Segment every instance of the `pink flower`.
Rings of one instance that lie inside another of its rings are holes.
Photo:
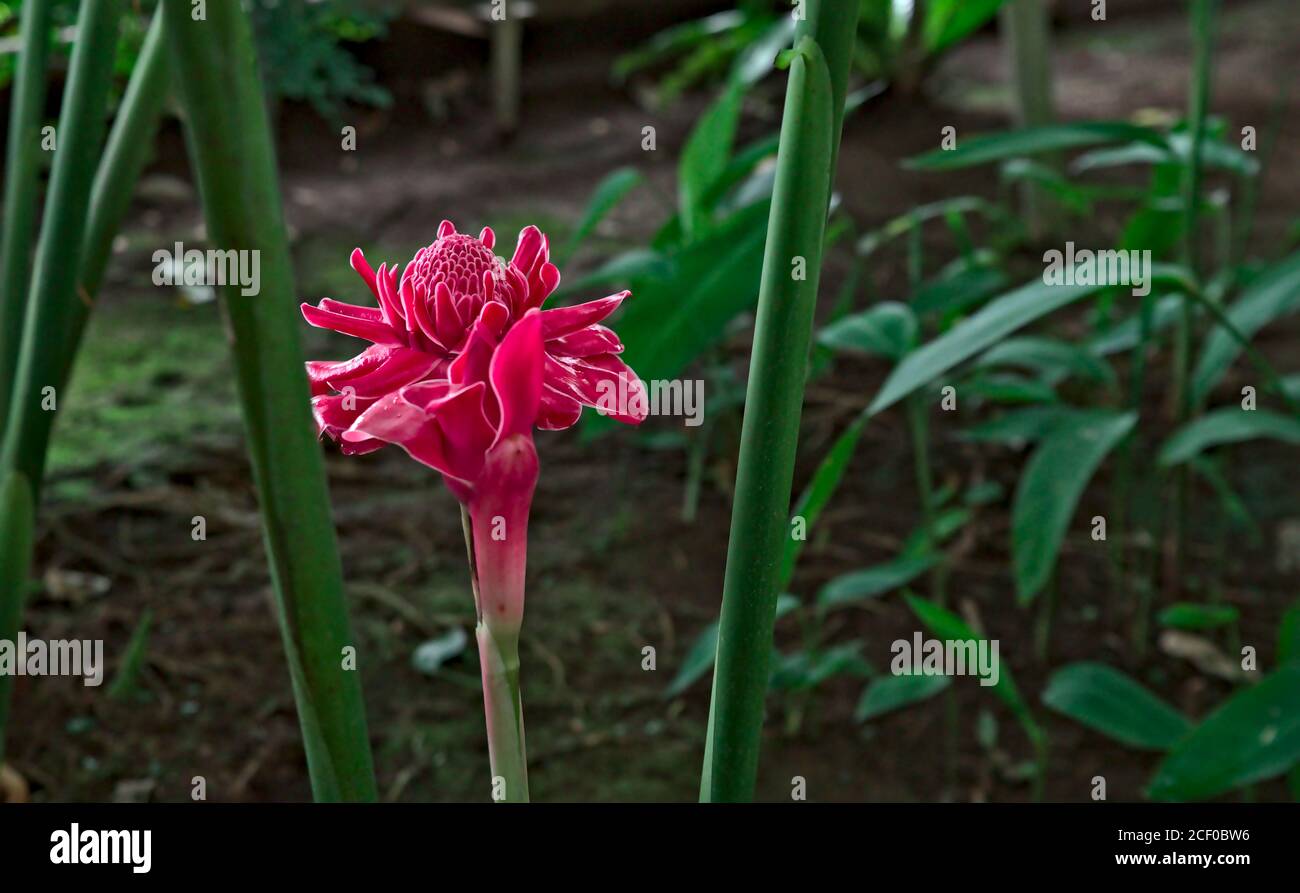
[[[462,412],[467,396],[458,393],[478,381],[484,383],[484,414],[494,423],[498,412],[484,372],[488,356],[531,311],[538,310],[559,283],[560,273],[549,261],[548,239],[534,226],[522,230],[512,259],[507,263],[493,254],[495,235],[486,227],[477,238],[456,232],[450,221],[442,222],[435,243],[419,251],[400,276],[396,265],[373,271],[358,248],[350,261],[375,297],[378,307],[353,306],[327,298],[301,309],[310,324],[368,340],[373,345],[349,361],[307,363],[313,410],[321,433],[340,443],[345,454],[367,453],[394,442],[418,460],[463,483],[472,480],[473,465],[464,452],[470,435],[460,431],[448,446],[425,423],[424,416]],[[614,407],[613,417],[633,425],[645,419],[644,387],[619,357],[623,345],[611,330],[599,324],[629,295],[627,291],[584,304],[539,311],[541,383],[537,409],[526,425],[552,430],[575,425],[584,406]],[[616,394],[627,394],[624,407],[610,402]],[[409,400],[401,395],[406,388],[413,388]],[[445,390],[426,386],[444,382]]]
[[[624,348],[614,332],[600,324],[628,295],[628,291],[574,307],[540,309],[559,282],[559,271],[550,263],[547,239],[535,226],[524,229],[509,263],[493,255],[494,233],[485,228],[477,238],[458,233],[444,220],[432,245],[420,250],[402,273],[383,264],[376,274],[358,248],[350,260],[377,300],[378,307],[353,306],[328,299],[301,308],[308,323],[371,341],[371,346],[349,361],[307,363],[314,415],[321,433],[340,443],[343,452],[360,455],[393,443],[440,473],[462,504],[469,540],[492,774],[505,780],[509,799],[527,799],[527,773],[519,683],[518,636],[523,617],[528,518],[539,469],[532,428],[560,429],[575,425],[584,406],[597,406],[625,423],[637,424],[647,415],[644,386],[618,356]]]
[[[569,308],[539,309],[561,280],[544,235],[532,225],[522,230],[509,263],[493,255],[494,233],[486,227],[477,238],[456,232],[450,221],[442,222],[436,242],[420,250],[400,275],[396,265],[373,271],[358,248],[350,261],[375,297],[378,307],[351,306],[328,298],[301,309],[310,324],[368,340],[373,345],[349,361],[307,363],[314,415],[321,433],[338,442],[345,453],[362,454],[392,443],[440,473],[471,515],[478,550],[499,553],[501,539],[477,528],[495,522],[510,529],[511,555],[479,569],[481,587],[511,602],[479,606],[490,617],[518,622],[522,613],[522,546],[529,506],[538,471],[532,428],[560,429],[575,425],[584,406],[600,406],[622,422],[637,424],[646,417],[644,386],[618,356],[624,348],[614,332],[599,323],[620,305],[628,291]],[[613,402],[618,394],[626,398],[624,407]],[[510,580],[481,579],[506,574]]]

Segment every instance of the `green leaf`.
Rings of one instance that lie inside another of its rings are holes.
[[[904,555],[883,564],[847,573],[830,581],[820,589],[816,598],[816,604],[820,609],[827,610],[859,603],[867,599],[876,597],[905,585],[934,566],[938,559],[937,555],[931,553],[922,555]]]
[[[1247,410],[1236,407],[1225,407],[1202,415],[1175,431],[1161,448],[1158,461],[1161,466],[1170,467],[1197,457],[1204,451],[1221,445],[1261,438],[1274,439],[1289,443],[1300,443],[1300,419],[1263,409]]]
[[[1027,407],[1006,412],[990,420],[972,427],[961,433],[962,438],[974,442],[991,443],[1017,447],[1040,440],[1052,432],[1057,426],[1086,416],[1088,411],[1061,405]]]
[[[753,307],[756,301],[769,206],[762,202],[734,215],[715,232],[671,257],[672,274],[669,278],[640,280],[634,283],[634,298],[628,302],[617,326],[628,358],[644,380],[673,379],[693,359],[723,336],[726,325],[738,314]]]
[[[1006,287],[1007,277],[1000,269],[983,264],[963,265],[951,272],[926,282],[912,296],[910,304],[916,314],[922,316],[933,314],[944,316],[961,312],[983,303]]]
[[[1005,0],[932,0],[926,5],[923,32],[925,50],[930,54],[939,53],[961,41],[993,19]]]
[[[1135,313],[1100,332],[1087,342],[1087,349],[1096,356],[1105,356],[1133,349],[1141,343],[1141,313]],[[1157,300],[1152,312],[1151,331],[1153,335],[1166,329],[1181,317],[1184,298],[1180,295],[1167,295]]]
[[[1099,286],[1068,286],[1052,285],[1036,280],[994,300],[938,338],[911,352],[894,370],[868,408],[868,414],[875,415],[970,358],[1035,320],[1099,290]]]
[[[1235,302],[1226,308],[1225,316],[1247,340],[1269,323],[1300,308],[1300,253],[1296,253],[1256,278]],[[1200,403],[1219,382],[1242,350],[1241,344],[1223,327],[1215,327],[1206,338],[1203,349],[1192,378],[1192,400]]]
[[[960,387],[963,395],[994,403],[1018,403],[1023,404],[1046,403],[1054,403],[1059,399],[1051,384],[1011,373],[978,373],[965,380]]]
[[[701,631],[688,651],[678,672],[665,691],[664,698],[672,698],[678,696],[709,671],[715,662],[719,624],[715,621]],[[779,619],[795,610],[799,605],[799,599],[792,595],[782,594],[777,601],[776,619]]]
[[[1110,365],[1088,350],[1058,339],[1036,336],[1024,336],[1005,340],[986,351],[975,362],[976,367],[1010,366],[1042,372],[1049,383],[1057,383],[1071,376],[1077,376],[1085,380],[1112,386],[1116,383],[1116,375]]]
[[[1241,688],[1175,746],[1158,768],[1148,790],[1149,797],[1159,800],[1190,800],[1207,798],[1282,774],[1300,761],[1300,664],[1288,663],[1256,685]]]
[[[745,89],[732,85],[703,114],[686,142],[678,167],[680,212],[687,239],[694,239],[707,225],[708,219],[704,196],[727,167],[731,154],[744,96]]]
[[[1233,525],[1246,531],[1252,546],[1260,546],[1263,542],[1263,532],[1241,496],[1237,494],[1216,462],[1208,456],[1199,456],[1189,461],[1189,467],[1208,483],[1219,500],[1221,506]]]
[[[1047,706],[1117,741],[1136,748],[1163,751],[1173,747],[1190,729],[1189,721],[1176,710],[1129,676],[1104,664],[1085,662],[1068,665],[1052,675],[1041,699]]]
[[[1012,528],[1013,561],[1019,600],[1022,604],[1032,600],[1051,578],[1062,542],[1083,490],[1108,452],[1131,431],[1137,420],[1136,414],[1107,411],[1094,411],[1070,419],[1055,427],[1036,449],[1019,481],[1013,507]]]
[[[140,672],[144,665],[153,613],[151,609],[146,607],[128,643],[126,650],[107,692],[109,698],[117,700],[127,699],[137,692]]]
[[[562,250],[556,252],[555,263],[562,268],[567,259],[571,258],[600,223],[627,194],[644,181],[644,177],[635,168],[620,168],[607,175],[597,186],[579,222]]]
[[[785,15],[779,17],[758,39],[751,43],[737,56],[729,76],[729,82],[734,88],[749,88],[773,71],[777,55],[793,43],[796,21],[793,16]]]
[[[1107,143],[1122,142],[1139,142],[1167,149],[1167,139],[1155,130],[1122,122],[1079,122],[1021,129],[992,135],[962,139],[955,149],[934,151],[907,161],[904,166],[910,169],[935,171],[957,169],[1020,157],[1039,155]]]
[[[1177,603],[1164,608],[1158,616],[1158,622],[1163,626],[1193,631],[1214,629],[1235,623],[1239,616],[1239,611],[1234,606],[1187,603]]]
[[[937,638],[962,642],[969,641],[979,642],[983,640],[957,615],[929,601],[907,594],[905,600],[913,612],[926,628]],[[1009,667],[999,653],[998,670],[998,680],[992,688],[994,693],[1013,713],[1035,746],[1041,748],[1045,743],[1045,736],[1020,693]]]
[[[854,712],[855,721],[862,723],[902,708],[928,699],[949,687],[952,678],[941,675],[909,675],[882,676],[871,681],[864,690]]]
[[[782,587],[789,587],[798,559],[807,540],[807,536],[819,518],[822,511],[840,484],[867,422],[867,417],[860,415],[845,429],[819,464],[812,478],[797,501],[791,519],[791,530],[796,519],[803,519],[804,537],[797,539],[792,535],[787,535],[783,552],[780,578]]]
[[[1277,649],[1277,659],[1279,664],[1284,664],[1300,660],[1300,607],[1293,607],[1286,610],[1279,625]]]
[[[937,219],[947,219],[954,215],[963,215],[969,213],[980,213],[991,219],[1000,219],[1004,216],[1002,210],[986,199],[972,196],[959,196],[919,206],[891,220],[882,227],[865,234],[858,241],[856,249],[861,256],[869,256],[891,241],[908,234],[925,223]]]
[[[661,31],[640,47],[615,59],[613,70],[614,77],[620,81],[639,70],[661,63],[692,47],[697,46],[743,25],[747,18],[741,10],[728,10],[702,18],[683,23]]]
[[[944,510],[934,517],[932,530],[927,530],[923,525],[912,531],[904,542],[901,557],[917,558],[928,552],[934,546],[946,542],[964,527],[974,515],[971,509],[966,507],[955,507]]]
[[[791,691],[804,691],[813,689],[835,676],[842,675],[865,677],[874,674],[871,666],[860,653],[862,646],[861,641],[853,641],[813,653],[802,651],[787,655],[776,655],[770,681],[770,688],[774,690]]]
[[[668,280],[673,274],[675,269],[670,259],[660,252],[638,247],[615,256],[591,272],[575,280],[563,282],[557,293],[557,298],[581,294],[594,287],[615,284],[635,283],[646,280]]]
[[[819,334],[817,342],[832,349],[878,356],[895,361],[901,359],[916,343],[919,327],[913,311],[905,304],[885,301],[877,304],[865,311],[844,318],[827,326]]]

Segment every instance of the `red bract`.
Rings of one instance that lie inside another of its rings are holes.
[[[442,222],[436,242],[418,252],[399,277],[399,268],[382,265],[376,274],[359,249],[353,252],[351,263],[376,299],[378,307],[351,306],[328,298],[301,309],[309,324],[372,341],[372,346],[350,361],[308,363],[313,408],[321,433],[341,443],[344,453],[370,453],[388,443],[400,444],[417,459],[460,481],[464,466],[446,467],[441,444],[424,442],[413,428],[380,421],[376,416],[393,415],[401,391],[416,384],[452,382],[451,365],[468,351],[495,347],[532,310],[539,309],[559,283],[559,271],[550,263],[548,240],[535,226],[523,229],[509,263],[491,253],[496,236],[486,227],[477,238],[456,232],[450,221]],[[611,395],[627,394],[626,404],[610,414],[626,423],[639,423],[645,416],[644,387],[619,357],[623,345],[611,330],[599,324],[630,294],[624,292],[584,304],[540,311],[542,379],[538,409],[530,424],[545,429],[562,429],[576,424],[584,405],[611,407]],[[425,409],[451,396],[420,387],[410,404]],[[411,424],[417,416],[403,409],[399,414]],[[496,410],[484,406],[490,419]]]
[[[372,270],[359,249],[352,254],[352,265],[369,287],[379,306],[363,307],[326,299],[301,309],[310,324],[369,340],[373,345],[349,361],[308,363],[313,409],[321,433],[340,443],[344,453],[362,454],[392,443],[439,472],[470,513],[477,555],[481,613],[489,623],[516,626],[522,618],[523,562],[528,510],[538,471],[531,430],[567,428],[577,422],[583,406],[598,406],[626,423],[639,423],[645,415],[644,387],[619,357],[623,346],[615,334],[600,324],[628,295],[627,291],[577,306],[541,310],[541,305],[559,284],[559,271],[550,263],[547,239],[535,226],[523,229],[510,262],[493,255],[494,234],[487,228],[476,238],[458,232],[444,220],[435,243],[419,251],[400,276],[397,266]]]

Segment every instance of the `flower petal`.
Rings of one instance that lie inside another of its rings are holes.
[[[567,335],[546,342],[547,352],[557,356],[585,357],[601,354],[615,354],[623,352],[623,345],[615,333],[609,328],[598,325],[592,325]]]
[[[579,305],[541,310],[543,339],[549,341],[572,333],[599,322],[609,316],[631,294],[627,290],[623,292]]]
[[[327,298],[321,300],[317,306],[303,303],[300,310],[309,324],[373,342],[382,345],[403,345],[404,340],[397,331],[384,322],[382,311],[378,308],[371,308],[345,304]]]
[[[377,288],[375,272],[366,260],[361,249],[356,247],[350,257],[350,265],[366,283],[373,295],[378,299],[379,297]]]
[[[433,355],[407,348],[394,348],[378,366],[346,380],[334,379],[340,383],[333,385],[340,392],[346,387],[352,387],[358,397],[377,398],[429,377],[437,371],[443,360]]]
[[[546,383],[586,405],[596,408],[603,414],[629,424],[639,424],[648,415],[648,404],[644,385],[628,366],[615,356],[605,355],[583,358],[558,358],[547,354],[545,362]]]
[[[541,399],[544,353],[542,347],[540,315],[539,311],[530,311],[509,330],[492,357],[490,372],[491,385],[501,409],[497,441],[516,434],[525,435],[530,433],[537,416]]]
[[[544,241],[541,231],[535,226],[530,225],[522,230],[519,235],[516,249],[512,258],[510,264],[518,268],[522,274],[526,277],[531,273],[534,265],[542,251]]]
[[[556,390],[548,385],[544,385],[536,424],[538,428],[545,430],[562,430],[573,426],[580,418],[583,407],[577,400]]]
[[[387,345],[372,345],[356,356],[348,360],[335,362],[327,361],[308,361],[305,365],[313,397],[341,389],[333,381],[345,382],[351,378],[366,374],[382,363],[395,348]]]

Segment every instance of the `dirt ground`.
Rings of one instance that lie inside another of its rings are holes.
[[[137,684],[119,699],[65,678],[19,680],[11,759],[39,800],[188,799],[192,777],[205,776],[210,800],[304,800],[309,791],[217,309],[149,286],[152,248],[196,236],[199,220],[173,121],[126,231],[59,426],[36,561],[42,585],[24,627],[42,638],[105,638],[111,676],[146,610],[152,617]],[[656,447],[653,430],[582,443],[577,432],[538,435],[543,471],[531,527],[528,611],[521,659],[534,800],[690,800],[696,796],[708,706],[707,680],[671,700],[662,695],[695,636],[717,613],[727,538],[735,443],[725,437],[713,454],[693,522],[682,520],[687,454]],[[289,107],[278,121],[286,202],[304,300],[362,295],[346,255],[358,243],[374,262],[403,260],[431,239],[444,216],[469,230],[490,222],[505,243],[527,222],[563,234],[606,172],[634,164],[653,181],[617,210],[566,275],[646,239],[666,214],[676,153],[704,97],[652,112],[606,78],[617,45],[556,43],[529,67],[522,131],[507,145],[494,135],[472,56],[463,92],[451,77],[449,117],[431,118],[413,82],[392,111],[359,113],[357,153],[341,153],[336,130]],[[382,798],[406,801],[484,800],[489,784],[475,656],[467,653],[428,676],[412,663],[419,645],[474,623],[456,502],[432,475],[394,450],[355,459],[327,454]],[[985,508],[955,548],[948,586],[956,605],[1004,642],[1003,655],[1052,742],[1046,798],[1087,800],[1094,775],[1106,776],[1110,799],[1138,799],[1159,757],[1124,749],[1047,710],[1037,699],[1052,668],[1077,660],[1102,660],[1131,672],[1192,717],[1202,715],[1232,689],[1152,645],[1140,659],[1127,647],[1131,605],[1111,587],[1105,559],[1076,524],[1063,552],[1054,635],[1047,663],[1033,654],[1033,614],[1016,609],[1007,553],[1010,497],[1023,456],[963,445],[934,417],[940,483],[1001,482],[1007,495]],[[860,726],[851,718],[863,681],[840,677],[803,700],[771,696],[759,796],[785,800],[794,776],[805,777],[810,800],[1023,800],[1031,795],[1023,765],[1032,751],[1007,710],[976,685],[953,685],[959,736],[955,767],[949,768],[943,697]],[[1000,46],[987,34],[945,61],[920,99],[884,95],[846,125],[838,188],[862,231],[923,202],[961,193],[996,194],[992,172],[943,176],[902,172],[899,160],[934,147],[946,124],[964,135],[1005,126]],[[1066,117],[1110,118],[1183,108],[1188,58],[1185,20],[1168,12],[1073,25],[1058,37],[1059,102]],[[815,531],[791,590],[806,597],[832,576],[890,558],[919,520],[902,416],[890,413],[869,425],[845,485]],[[1221,597],[1242,609],[1240,636],[1270,662],[1278,616],[1295,598],[1294,579],[1274,571],[1273,535],[1292,507],[1294,456],[1253,446],[1233,475],[1269,536],[1261,546],[1232,542]],[[1300,77],[1300,27],[1287,0],[1231,4],[1220,41],[1213,109],[1234,125],[1267,124],[1279,85]],[[844,362],[811,385],[806,405],[797,487],[884,378],[882,365]],[[1300,207],[1300,117],[1286,114],[1262,196],[1256,254],[1275,257]],[[868,661],[887,666],[890,641],[912,635],[917,621],[893,595],[832,619],[829,640],[863,639]],[[1196,528],[1183,601],[1209,587],[1210,539]],[[901,298],[905,259],[890,252],[870,271],[877,296]],[[350,356],[351,344],[303,327],[309,357]],[[1284,367],[1298,332],[1280,326],[1261,343]],[[1106,475],[1086,495],[1080,518],[1105,510]],[[842,251],[830,260],[823,293],[834,294],[846,266]],[[659,151],[640,150],[643,125],[657,126]],[[780,96],[765,121],[747,121],[750,136],[772,130]],[[1101,214],[1085,236],[1104,238],[1115,222]],[[206,516],[208,540],[191,540],[192,516]],[[798,626],[781,622],[777,644],[797,643]],[[1257,787],[1259,800],[1286,796],[1278,782]],[[656,647],[657,670],[642,670],[644,646]],[[740,332],[728,347],[743,359],[748,335]]]

